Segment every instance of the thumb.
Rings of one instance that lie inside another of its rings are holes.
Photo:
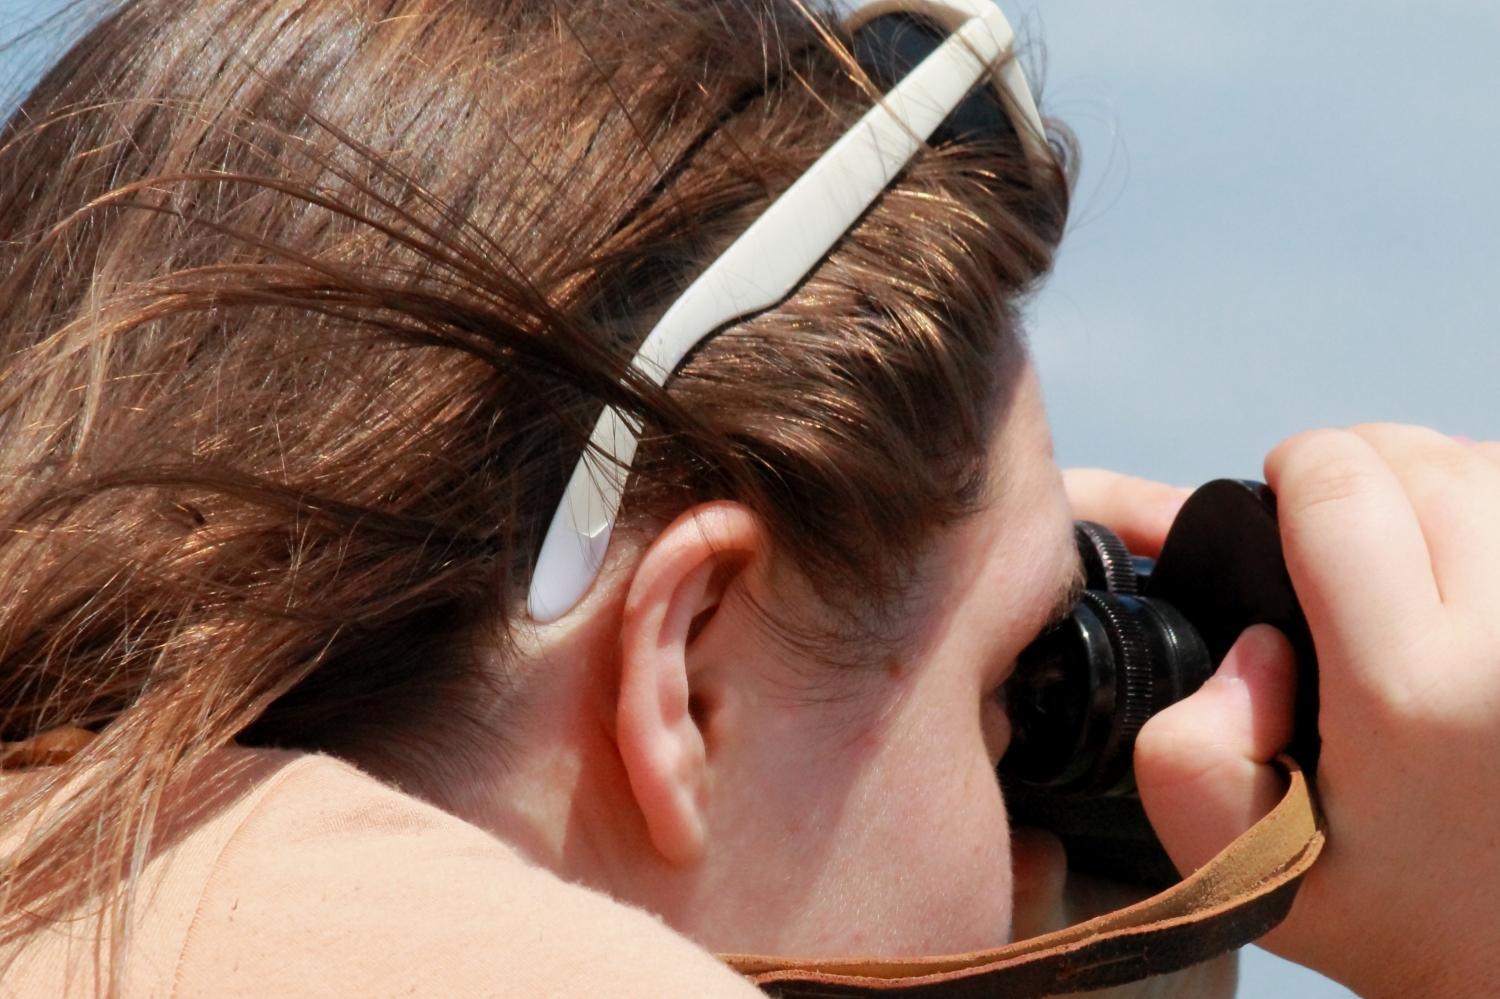
[[[1138,788],[1146,813],[1175,866],[1185,876],[1204,864],[1263,816],[1282,798],[1286,779],[1270,762],[1292,738],[1295,668],[1291,646],[1278,630],[1259,624],[1243,633],[1214,675],[1196,693],[1152,717],[1139,733],[1134,759]]]

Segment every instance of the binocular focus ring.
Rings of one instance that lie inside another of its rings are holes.
[[[1138,594],[1138,580],[1133,558],[1121,539],[1108,528],[1092,521],[1075,521],[1075,538],[1085,576],[1085,584],[1088,590],[1101,590],[1116,594],[1133,595]]]
[[[1083,594],[1079,605],[1093,612],[1102,622],[1108,635],[1113,659],[1113,682],[1100,693],[1112,697],[1113,703],[1102,705],[1111,721],[1099,741],[1090,781],[1089,792],[1106,794],[1133,788],[1132,763],[1136,736],[1152,713],[1154,705],[1153,673],[1149,646],[1140,621],[1139,601],[1132,597],[1090,590]]]

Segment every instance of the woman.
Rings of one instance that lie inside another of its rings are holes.
[[[1038,166],[1024,129],[938,134],[790,296],[703,341],[663,390],[627,366],[642,337],[683,288],[873,104],[875,92],[834,23],[787,3],[134,2],[119,5],[47,76],[6,130],[0,173],[4,271],[0,652],[6,740],[19,744],[5,780],[7,983],[122,993],[745,992],[699,948],[809,953],[956,951],[995,945],[1057,903],[1044,850],[1011,856],[993,766],[1008,738],[998,689],[1017,654],[1071,599],[1070,511],[1016,323],[1017,302],[1047,269],[1067,212],[1062,146]],[[1265,807],[1291,664],[1275,640],[1256,635],[1230,656],[1223,683],[1161,718],[1142,748],[1142,781],[1180,863],[1193,865]],[[593,421],[607,404],[644,428],[624,506],[598,580],[554,621],[526,608],[542,540]],[[1366,608],[1325,578],[1317,519],[1390,491],[1374,471],[1331,499],[1325,453],[1357,446],[1340,436],[1295,442],[1273,459],[1294,569],[1320,639],[1340,643]],[[1372,884],[1368,858],[1332,856],[1284,947],[1364,988],[1368,974],[1323,924]],[[1173,740],[1207,720],[1232,735],[1206,758],[1232,761],[1197,801],[1202,751]],[[1423,463],[1440,445],[1379,439],[1337,467]],[[1371,801],[1333,794],[1334,837],[1375,828]],[[1136,486],[1115,521],[1151,535],[1159,511]],[[1465,497],[1493,487],[1486,458],[1464,449]],[[1351,676],[1376,653],[1350,647]]]

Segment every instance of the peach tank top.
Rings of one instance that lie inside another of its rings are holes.
[[[761,995],[704,951],[647,913],[559,879],[481,829],[396,790],[331,757],[275,751],[235,749],[219,753],[189,802],[171,807],[158,850],[145,869],[120,980],[124,999],[209,997],[550,996],[757,996]],[[0,997],[93,997],[105,958],[97,952],[98,919],[83,918],[37,930],[10,953]]]

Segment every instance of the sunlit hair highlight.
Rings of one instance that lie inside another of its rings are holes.
[[[962,141],[924,152],[789,300],[709,339],[662,392],[627,374],[630,353],[674,295],[869,106],[871,86],[852,70],[840,33],[794,0],[483,0],[138,0],[110,5],[0,131],[0,740],[20,740],[65,723],[99,732],[86,751],[0,802],[0,829],[21,829],[49,801],[68,801],[0,860],[0,948],[89,899],[101,899],[112,960],[129,939],[128,884],[150,854],[156,804],[215,750],[233,742],[343,753],[395,781],[463,765],[466,739],[505,740],[504,707],[526,696],[518,676],[479,671],[467,642],[509,640],[543,531],[600,406],[613,403],[648,426],[621,527],[645,532],[698,501],[729,496],[749,505],[808,583],[849,622],[834,644],[888,639],[923,546],[974,509],[984,490],[986,446],[1024,361],[1017,309],[1050,263],[1068,212],[1067,140],[1058,136],[1056,173],[1038,180],[1014,143]]]

